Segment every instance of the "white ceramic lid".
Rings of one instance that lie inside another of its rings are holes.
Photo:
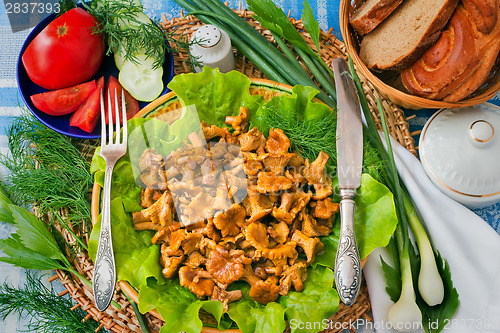
[[[486,206],[500,201],[500,108],[492,104],[484,103],[479,105],[456,109],[444,109],[437,112],[431,117],[423,128],[419,143],[420,159],[427,174],[430,178],[444,193],[467,206],[474,208]]]

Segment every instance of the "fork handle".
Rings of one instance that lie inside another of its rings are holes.
[[[93,281],[93,288],[95,301],[97,308],[101,311],[106,310],[112,300],[114,292],[116,279],[116,272],[111,232],[110,205],[110,197],[112,173],[116,161],[111,163],[107,163],[105,175],[102,204],[101,227],[97,253],[94,266]]]

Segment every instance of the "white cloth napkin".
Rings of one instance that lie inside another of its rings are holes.
[[[466,333],[483,332],[500,333],[500,236],[483,220],[467,208],[446,196],[433,184],[425,173],[418,159],[393,140],[393,148],[400,177],[404,182],[427,229],[434,246],[449,263],[453,282],[459,294],[460,304],[455,316],[446,324],[444,332],[461,332]],[[393,303],[385,291],[386,286],[380,262],[380,255],[386,256],[385,249],[377,249],[370,256],[364,268],[364,275],[367,282],[376,332],[381,333],[397,332],[393,329],[388,329],[387,314]]]

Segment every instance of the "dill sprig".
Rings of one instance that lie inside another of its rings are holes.
[[[139,21],[136,17],[138,13],[143,13],[143,9],[142,5],[133,0],[110,1],[102,0],[96,0],[89,3],[82,3],[86,10],[94,16],[100,23],[95,27],[94,32],[102,34],[107,42],[108,48],[106,54],[109,55],[118,50],[122,50],[125,59],[137,63],[137,55],[143,53],[148,57],[154,59],[153,68],[157,68],[162,66],[168,52],[187,52],[188,56],[186,62],[191,69],[198,65],[198,60],[190,54],[189,48],[192,43],[199,43],[196,41],[191,41],[183,35],[177,36],[175,31],[166,31],[162,29],[159,20],[153,17],[152,23],[146,23]],[[134,23],[134,26],[127,26],[124,22]],[[72,0],[60,0],[63,1],[74,1]]]
[[[26,277],[26,284],[22,287],[16,288],[6,283],[0,286],[0,319],[4,320],[10,313],[16,313],[20,316],[32,318],[27,325],[28,332],[77,333],[87,333],[98,332],[99,324],[91,318],[85,321],[87,313],[80,308],[71,310],[74,304],[70,298],[63,297],[59,297],[52,287],[50,289],[43,284],[40,277],[36,278],[32,272],[28,271]]]
[[[319,153],[323,151],[329,155],[328,165],[330,170],[333,170],[337,164],[336,157],[336,135],[337,115],[335,110],[322,119],[305,120],[300,120],[294,112],[280,108],[264,108],[261,116],[260,123],[266,125],[267,130],[270,128],[281,128],[290,140],[292,146],[303,158],[307,158],[311,161],[315,160]],[[364,145],[363,167],[364,172],[368,173],[374,178],[380,181],[380,173],[384,164],[377,150],[373,146],[365,134]]]
[[[336,124],[336,114],[332,112],[322,119],[311,121],[304,121],[297,119],[294,113],[288,110],[271,108],[269,111],[265,110],[262,115],[261,123],[265,124],[271,128],[278,128],[284,131],[284,132],[290,140],[293,149],[297,151],[303,158],[307,158],[312,161],[316,159],[320,151],[327,153],[330,157],[329,161],[336,166],[336,136],[335,132]]]
[[[0,161],[10,172],[6,178],[9,194],[16,204],[28,207],[34,204],[39,214],[47,216],[51,231],[59,242],[63,239],[59,233],[57,226],[62,226],[77,239],[77,244],[66,244],[70,250],[85,249],[86,245],[75,233],[75,226],[81,226],[82,222],[86,225],[87,230],[91,230],[91,219],[89,195],[89,191],[93,183],[93,178],[90,172],[90,164],[76,146],[78,141],[64,136],[44,126],[32,116],[26,112],[14,119],[8,131],[10,155],[0,155]],[[65,217],[60,217],[62,208],[66,212]]]
[[[108,44],[107,55],[119,49],[123,50],[125,59],[136,62],[136,55],[145,52],[146,56],[155,59],[154,68],[161,67],[165,59],[166,52],[168,52],[168,43],[162,30],[156,24],[146,24],[136,19],[136,15],[143,12],[143,6],[132,0],[110,1],[100,0],[96,0],[84,5],[88,12],[92,14],[99,22],[94,32],[103,34],[103,35]],[[125,22],[134,23],[135,27],[126,26]]]

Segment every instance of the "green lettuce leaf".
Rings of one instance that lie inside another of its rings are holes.
[[[134,173],[128,155],[126,155],[118,160],[114,168],[112,178],[111,199],[121,198],[126,212],[142,211],[143,207],[140,204],[141,187],[138,186],[134,177]],[[96,182],[102,187],[104,186],[104,169],[96,171],[94,177]],[[103,161],[102,156],[97,158]],[[98,153],[96,151],[95,157]],[[101,165],[101,162],[97,163]]]
[[[263,101],[262,96],[257,95],[255,96],[251,95],[249,89],[251,80],[243,74],[237,71],[233,71],[223,74],[216,69],[212,69],[208,67],[204,67],[203,72],[177,75],[172,80],[167,86],[176,93],[184,106],[195,105],[200,119],[212,125],[216,125],[220,127],[225,127],[225,118],[229,115],[237,115],[239,112],[239,107],[245,107],[249,110],[250,114],[254,112]]]
[[[168,280],[164,285],[158,285],[154,282],[142,287],[139,292],[139,310],[144,313],[156,308],[166,322],[160,331],[162,333],[175,333],[180,332],[193,333],[201,331],[203,324],[199,316],[200,308],[211,314],[219,323],[223,314],[223,308],[221,303],[217,301],[201,301],[187,289],[180,286],[178,280]]]
[[[132,166],[130,162],[129,152],[127,154],[118,160],[114,168],[112,178],[111,199],[121,198],[126,211],[129,212],[139,211],[144,208],[140,204],[140,200],[141,188],[136,183]],[[104,186],[104,171],[106,167],[106,164],[104,160],[100,155],[101,147],[97,147],[91,162],[91,173],[94,173],[94,181],[102,187]]]
[[[270,128],[273,127],[269,122],[265,114],[280,114],[285,113],[291,116],[291,120],[283,119],[283,121],[296,122],[302,122],[313,121],[323,119],[332,112],[328,106],[322,103],[313,100],[315,96],[320,92],[316,89],[308,86],[297,85],[293,87],[291,96],[285,94],[274,97],[266,103],[260,106],[255,113],[250,114],[250,127],[258,127],[266,137]]]
[[[160,262],[160,246],[151,244],[151,239],[154,234],[152,231],[135,231],[131,215],[126,213],[123,206],[122,200],[119,197],[111,201],[111,217],[113,246],[117,272],[117,279],[128,281],[133,287],[137,288],[146,284],[149,278],[153,278],[160,283],[165,283],[165,279],[161,273],[162,269]],[[94,260],[96,255],[99,238],[100,226],[100,219],[95,225],[90,235],[89,244],[89,255]]]
[[[179,117],[171,124],[160,115],[159,117],[145,119],[141,122],[137,122],[129,132],[128,141],[129,150],[128,151],[130,161],[135,161],[132,164],[135,179],[140,177],[139,165],[135,165],[145,150],[149,148],[164,156],[168,156],[172,152],[184,145],[184,140],[188,140],[188,135],[194,132],[202,134],[201,125],[195,107],[184,107],[184,108],[170,112],[179,112]]]
[[[237,324],[239,329],[244,333],[250,332],[275,333],[283,332],[286,327],[285,316],[292,326],[292,332],[311,333],[324,329],[325,321],[338,310],[339,300],[338,294],[334,288],[334,274],[332,270],[326,267],[318,266],[317,268],[308,268],[308,276],[304,284],[304,289],[302,292],[290,291],[287,296],[280,296],[277,302],[271,302],[265,306],[256,302],[248,296],[249,286],[243,283],[238,283],[231,288],[241,289],[244,295],[242,300],[229,304],[228,316]],[[313,327],[308,328],[308,325],[313,325]]]
[[[265,306],[254,301],[248,294],[250,288],[248,284],[239,283],[238,286],[242,291],[244,295],[241,301],[230,303],[229,306],[228,315],[238,326],[242,333],[280,333],[284,331],[286,327],[285,317],[285,308],[280,304],[276,302],[269,303]]]
[[[286,296],[280,297],[279,302],[286,308],[285,312],[290,324],[291,333],[311,333],[320,331],[325,328],[326,320],[338,311],[339,297],[336,290],[333,288],[334,282],[334,273],[330,268],[319,266],[317,268],[308,268],[308,277],[304,284],[304,290],[301,292],[292,291]]]

